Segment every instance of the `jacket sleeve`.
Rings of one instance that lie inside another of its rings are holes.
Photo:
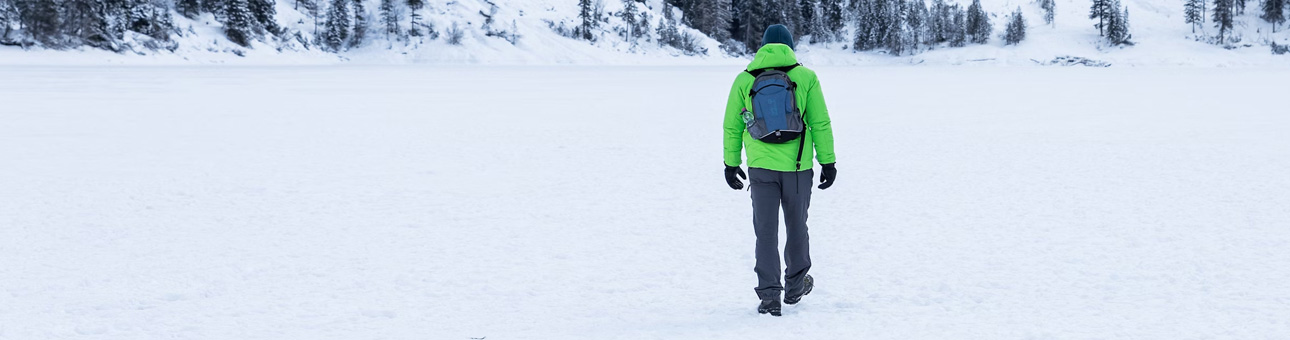
[[[724,163],[728,166],[738,166],[742,164],[742,159],[741,155],[743,144],[742,137],[744,133],[745,127],[741,113],[744,108],[744,95],[741,90],[739,78],[737,77],[730,91],[724,117]]]
[[[831,128],[831,123],[822,90],[817,78],[813,83],[808,93],[807,103],[805,112],[807,123],[809,127],[815,150],[816,160],[821,164],[827,164],[836,162],[834,150],[834,140]]]

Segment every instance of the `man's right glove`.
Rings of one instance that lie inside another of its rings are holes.
[[[822,164],[822,171],[820,176],[820,180],[821,184],[817,187],[822,190],[831,187],[835,180],[837,171],[835,167],[835,163],[830,163],[828,164]]]
[[[746,179],[746,175],[740,167],[736,166],[729,166],[727,165],[724,171],[726,181],[731,188],[735,190],[739,190],[743,189],[744,185],[738,178]]]

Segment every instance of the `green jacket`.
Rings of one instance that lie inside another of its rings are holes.
[[[729,166],[742,165],[741,150],[746,147],[749,167],[788,172],[812,169],[811,160],[813,156],[821,164],[835,163],[834,144],[829,115],[816,73],[805,67],[799,66],[788,72],[788,76],[797,84],[795,94],[798,105],[803,112],[808,132],[804,134],[805,146],[802,151],[802,162],[801,169],[796,168],[799,144],[796,140],[781,144],[765,143],[751,137],[745,130],[745,123],[741,115],[743,108],[752,108],[749,93],[755,78],[747,72],[741,72],[733,83],[726,108],[724,124],[724,163]],[[747,70],[787,66],[797,64],[797,60],[791,48],[783,44],[767,44],[759,50]]]

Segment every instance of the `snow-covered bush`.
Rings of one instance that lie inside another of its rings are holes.
[[[456,45],[460,45],[464,36],[464,32],[457,22],[453,22],[452,26],[450,26],[446,32],[446,40],[449,44]]]

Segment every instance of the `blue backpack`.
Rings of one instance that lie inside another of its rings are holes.
[[[796,64],[791,66],[745,71],[755,77],[749,94],[752,104],[751,113],[746,109],[742,112],[746,128],[751,137],[767,143],[782,144],[796,139],[802,135],[804,131],[803,115],[797,104],[795,94],[796,84],[788,77],[787,72],[801,64]]]

